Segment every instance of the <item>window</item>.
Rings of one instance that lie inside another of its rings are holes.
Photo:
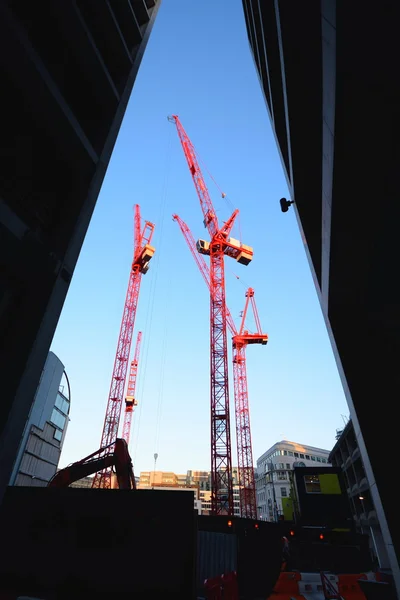
[[[289,450],[288,455],[293,457],[293,453],[294,452],[290,451]]]
[[[321,462],[321,458],[320,457],[316,457],[317,462]]]
[[[282,487],[281,490],[281,497],[287,497],[287,491],[286,487]]]
[[[280,469],[284,469],[285,467],[284,463],[279,463],[278,468]]]
[[[309,455],[305,455],[305,458],[308,460],[310,460],[310,456]]]
[[[304,454],[301,454],[300,452],[300,458],[304,459],[305,458]]]
[[[69,413],[69,401],[61,395],[57,394],[55,405],[58,409],[66,415],[70,414]]]
[[[291,469],[291,465],[288,463],[286,463],[286,469],[290,470]]]
[[[63,429],[65,425],[66,417],[59,412],[56,408],[54,408],[52,414],[51,419],[50,419],[52,423],[61,429]]]
[[[327,463],[327,459],[324,458],[320,459],[322,460],[322,463]]]
[[[313,456],[311,456],[311,460],[314,461],[317,459]]]
[[[300,455],[296,452],[294,452],[294,457],[298,458],[299,456]]]
[[[305,475],[304,477],[306,492],[309,493],[321,493],[320,481],[318,475]]]
[[[287,479],[286,472],[284,471],[279,471],[278,474],[278,480],[285,480]]]
[[[62,432],[60,430],[56,429],[54,433],[54,438],[59,441],[61,441],[62,437]]]
[[[286,450],[284,450],[284,455],[287,456],[288,455],[288,451]]]

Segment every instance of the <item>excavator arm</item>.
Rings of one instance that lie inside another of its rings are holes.
[[[83,459],[74,463],[63,469],[59,470],[49,482],[47,487],[53,487],[64,488],[81,479],[110,467],[114,467],[118,482],[119,489],[136,489],[136,486],[131,457],[130,457],[127,444],[124,439],[117,438],[114,447],[114,452],[107,454],[105,452],[109,447],[102,448],[94,453]]]

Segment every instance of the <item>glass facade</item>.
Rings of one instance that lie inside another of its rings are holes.
[[[45,487],[56,472],[69,423],[70,401],[70,388],[68,378],[64,370],[64,366],[55,354],[49,351],[43,370],[29,418],[26,423],[25,429],[10,479],[10,486],[26,486]]]
[[[65,416],[55,408],[54,407],[51,417],[51,423],[53,424],[62,430],[64,429],[66,418],[66,416]]]
[[[54,409],[53,409],[50,421],[56,428],[54,435],[54,438],[59,441],[61,441],[65,427],[67,421],[70,408],[70,404],[69,399],[65,397],[63,393],[59,391],[56,398]]]
[[[58,392],[56,400],[55,405],[60,411],[66,415],[70,414],[69,413],[69,400],[67,400],[64,396],[59,393]]]

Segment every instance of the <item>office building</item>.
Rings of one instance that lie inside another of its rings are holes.
[[[64,0],[47,2],[0,2],[0,72],[2,107],[0,118],[0,377],[2,384],[2,398],[0,412],[0,500],[9,481],[23,431],[58,320],[94,208],[151,30],[160,4],[160,0]]]
[[[10,480],[10,485],[44,487],[56,473],[68,425],[69,419],[71,393],[67,376],[63,365],[56,355],[50,351],[47,358],[34,399],[31,411],[25,427]]]
[[[199,496],[201,503],[201,515],[211,515],[211,490],[206,490],[200,489]],[[234,517],[241,517],[240,506],[240,488],[238,485],[233,485]]]
[[[92,488],[93,480],[93,476],[87,476],[70,484],[69,488],[70,487],[79,488]]]
[[[308,467],[320,467],[329,465],[329,451],[311,446],[284,440],[275,444],[270,448],[257,460],[256,481],[257,503],[257,512],[260,520],[271,521],[277,521],[279,516],[283,514],[283,501],[291,496],[291,472],[295,466]]]
[[[400,4],[395,2],[320,0],[299,1],[279,0],[242,0],[249,42],[271,123],[277,142],[289,190],[288,200],[295,202],[281,218],[297,218],[298,223],[349,407],[355,433],[399,594],[400,590],[398,504],[392,485],[393,466],[382,460],[382,441],[376,430],[377,401],[387,455],[397,455],[397,422],[390,404],[399,387],[398,357],[400,353],[400,294],[397,278],[400,251],[397,231],[400,214],[398,198],[398,162],[397,149],[400,132],[398,57],[400,50],[398,26],[400,19]]]
[[[179,476],[173,472],[151,471],[146,472],[141,472],[140,474],[138,488],[143,489],[157,487],[186,487],[186,477],[184,483],[179,483]]]
[[[370,551],[376,559],[376,566],[385,569],[390,567],[381,529],[366,473],[352,422],[350,419],[343,429],[337,432],[337,441],[330,454],[329,459],[333,466],[340,468],[342,471],[351,510],[355,524],[359,533],[368,534],[370,541]]]
[[[193,484],[198,485],[200,490],[211,490],[211,473],[208,471],[194,471],[188,470],[186,477],[186,482],[191,485]]]

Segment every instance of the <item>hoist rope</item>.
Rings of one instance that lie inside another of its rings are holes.
[[[199,162],[207,173],[219,191],[226,204],[229,209],[233,212],[236,208],[231,199],[222,189],[210,171],[198,152],[197,148],[192,144]],[[239,239],[241,243],[242,239],[241,226],[240,211],[236,219],[236,224],[238,228],[239,234]]]
[[[155,431],[154,452],[158,454],[161,428],[162,416],[162,408],[164,397],[164,390],[165,370],[167,354],[168,327],[169,323],[168,319],[170,294],[169,294],[171,279],[169,275],[166,287],[166,293],[159,296],[166,299],[164,306],[164,318],[165,324],[161,346],[161,359],[159,383],[157,412],[156,416]],[[171,271],[168,272],[171,276]]]
[[[155,264],[150,266],[154,268],[154,275],[152,282],[144,332],[147,340],[147,344],[144,361],[143,376],[141,377],[139,365],[138,379],[142,382],[138,414],[135,420],[135,425],[134,430],[136,433],[134,437],[135,443],[133,457],[134,465],[136,461],[140,435],[140,428],[142,412],[146,396],[145,392],[147,380],[146,377],[147,373],[148,357],[151,344],[151,333],[155,300],[157,288],[160,259],[163,255],[162,249],[164,238],[163,236],[169,178],[169,170],[171,139],[172,138],[170,128],[169,130],[167,144],[167,148],[164,171],[164,175],[159,208],[159,215],[157,221],[155,222],[158,242],[157,243],[155,257]],[[159,426],[159,418],[158,416],[155,427]]]

